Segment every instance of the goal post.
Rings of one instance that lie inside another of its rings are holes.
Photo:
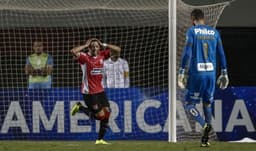
[[[175,142],[177,141],[176,132],[176,86],[176,53],[177,49],[176,45],[177,37],[176,31],[177,17],[176,18],[177,1],[175,0],[169,0],[168,16],[169,20],[168,28],[169,30],[169,46],[168,44],[169,49],[168,54],[169,58],[168,69],[168,80],[169,78],[168,90],[169,100],[168,98],[169,106],[168,112],[169,122],[169,126],[168,141]]]

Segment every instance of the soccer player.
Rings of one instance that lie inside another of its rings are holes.
[[[111,57],[108,59],[104,61],[104,69],[103,86],[106,88],[128,88],[130,83],[129,74],[129,69],[128,62],[124,59],[120,58],[120,53],[111,53]]]
[[[53,60],[52,56],[44,52],[43,47],[43,42],[41,41],[36,41],[33,43],[33,47],[34,53],[28,56],[26,60],[25,71],[26,75],[29,75],[29,79],[28,81],[29,85],[28,88],[31,89],[36,89],[40,88],[45,89],[51,88],[52,78],[51,79],[51,74],[53,70]]]
[[[198,9],[194,9],[191,13],[191,18],[194,26],[190,27],[187,31],[186,36],[186,42],[184,50],[178,77],[178,86],[181,88],[185,88],[184,75],[186,66],[189,62],[188,78],[187,87],[188,91],[186,95],[184,109],[203,127],[203,134],[201,140],[201,146],[206,147],[210,145],[208,141],[209,137],[209,133],[212,129],[211,121],[212,115],[212,109],[211,105],[214,100],[213,95],[214,95],[216,78],[216,58],[218,55],[220,62],[221,74],[218,78],[217,83],[221,89],[227,88],[229,82],[228,78],[226,61],[221,39],[220,35],[218,31],[212,27],[205,25],[204,18],[204,14],[202,10]],[[203,104],[203,108],[205,119],[203,119],[195,105],[201,101],[202,100]]]
[[[99,131],[98,138],[94,144],[109,144],[103,138],[107,130],[110,113],[110,105],[107,98],[102,85],[103,71],[103,66],[104,60],[110,57],[110,52],[116,52],[120,53],[121,49],[120,47],[114,45],[103,43],[99,40],[95,38],[91,38],[83,45],[74,48],[70,51],[76,59],[77,59],[81,66],[83,74],[82,84],[81,91],[83,95],[85,103],[87,107],[83,106],[80,102],[74,105],[71,110],[71,115],[75,115],[78,111],[82,111],[92,119],[100,120],[100,127]],[[84,49],[88,49],[87,53],[80,52]]]

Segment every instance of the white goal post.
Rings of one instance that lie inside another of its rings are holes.
[[[175,0],[169,0],[169,6],[168,10],[169,14],[168,13],[169,23],[169,46],[168,44],[169,50],[169,59],[168,68],[169,70],[168,75],[169,79],[168,90],[169,97],[168,101],[169,101],[168,117],[170,118],[169,122],[169,126],[168,141],[175,142],[177,141],[176,132],[176,86],[176,53],[177,49],[176,45],[177,37],[176,31],[177,17],[176,18],[177,1]]]

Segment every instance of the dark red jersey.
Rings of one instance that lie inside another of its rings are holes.
[[[101,50],[97,56],[92,56],[88,54],[90,53],[80,53],[80,55],[78,58],[78,62],[79,62],[83,73],[82,82],[81,92],[84,94],[94,94],[99,93],[104,91],[102,84],[103,72],[104,72],[103,65],[104,60],[110,57],[110,50]]]

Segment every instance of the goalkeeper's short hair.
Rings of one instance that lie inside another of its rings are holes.
[[[191,13],[191,17],[195,20],[205,19],[204,18],[204,14],[202,10],[200,9],[194,9]]]

